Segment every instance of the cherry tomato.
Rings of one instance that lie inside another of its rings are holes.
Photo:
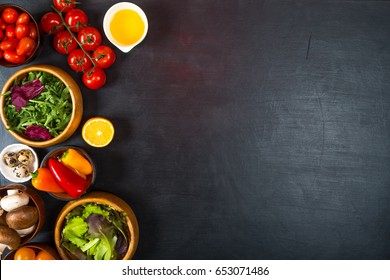
[[[71,31],[76,32],[77,32],[82,28],[88,24],[88,17],[84,11],[80,9],[74,8],[76,9],[72,9],[66,13],[65,18],[65,22],[69,27]]]
[[[29,31],[30,33],[29,28],[27,24],[17,24],[15,28],[15,32],[16,38],[20,40],[21,39],[29,35]]]
[[[36,254],[34,250],[28,247],[22,247],[16,250],[14,257],[14,260],[35,260],[36,256]]]
[[[104,71],[100,68],[96,67],[93,67],[84,72],[82,79],[83,82],[86,87],[93,90],[96,90],[100,88],[105,84],[106,80],[106,75]]]
[[[78,40],[82,45],[84,49],[88,51],[92,51],[101,44],[102,40],[102,37],[100,32],[97,28],[89,26],[88,27],[82,28],[78,33]]]
[[[4,50],[3,57],[5,61],[15,64],[19,64],[25,61],[25,56],[23,55],[18,55],[15,50],[6,50],[5,52]]]
[[[5,30],[6,37],[11,38],[17,37],[15,35],[15,25],[13,24],[11,24],[7,26]]]
[[[36,40],[38,36],[38,32],[35,24],[33,23],[35,22],[29,22],[28,25],[29,29],[29,33],[28,36],[35,40]]]
[[[5,38],[0,44],[0,50],[4,51],[11,50],[15,50],[19,42],[19,40],[15,38]]]
[[[116,55],[113,49],[108,46],[102,45],[97,47],[94,51],[92,55],[92,57],[96,65],[97,66],[101,68],[107,68],[111,66],[115,61],[116,59]]]
[[[0,28],[0,40],[3,38],[4,34],[4,33]]]
[[[28,37],[25,37],[20,40],[16,49],[17,56],[18,55],[26,55],[30,53],[35,48],[36,44],[34,40],[32,38]]]
[[[24,13],[21,13],[18,17],[16,21],[16,24],[28,24],[30,20],[30,17],[28,13],[22,12]]]
[[[53,43],[55,50],[61,54],[68,54],[74,50],[78,48],[78,46],[77,42],[72,36],[69,31],[65,30],[58,33],[54,36]]]
[[[3,56],[3,51],[0,50],[0,60]]]
[[[19,15],[18,11],[15,9],[11,7],[9,7],[4,9],[1,16],[4,22],[10,24],[15,23]]]
[[[35,260],[55,260],[55,258],[49,253],[43,250],[40,250],[37,255],[36,254]]]
[[[0,30],[5,30],[7,25],[2,19],[0,16]]]
[[[66,13],[72,9],[75,8],[77,1],[75,0],[53,0],[53,4],[56,9],[62,12]]]
[[[64,26],[63,26],[61,18],[57,13],[53,12],[46,12],[42,17],[40,23],[43,31],[48,34],[55,34],[63,30],[64,30]]]
[[[83,72],[88,69],[92,67],[92,63],[88,56],[86,55],[82,49],[76,49],[71,52],[68,57],[68,64],[72,70],[76,71],[77,72]]]

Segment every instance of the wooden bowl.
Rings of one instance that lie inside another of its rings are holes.
[[[61,260],[61,258],[58,253],[56,249],[50,245],[46,243],[33,242],[19,247],[20,248],[25,247],[30,248],[34,250],[37,255],[39,251],[44,251],[50,254],[56,260]],[[14,260],[14,257],[17,250],[11,250],[6,256],[5,254],[4,260]]]
[[[20,6],[12,4],[4,4],[0,5],[0,14],[2,13],[4,9],[8,8],[12,8],[16,10],[19,14],[23,13],[27,13],[30,17],[30,21],[34,24],[37,34],[37,38],[35,40],[36,45],[34,50],[31,54],[30,56],[26,57],[26,60],[21,63],[12,63],[7,61],[3,58],[0,59],[0,65],[4,67],[14,67],[24,65],[29,63],[36,57],[38,53],[41,48],[41,35],[39,26],[37,22],[30,12]]]
[[[98,191],[94,191],[87,194],[81,198],[76,200],[70,201],[63,207],[58,216],[56,220],[54,234],[54,238],[57,249],[62,259],[72,259],[65,249],[61,245],[61,236],[64,223],[66,215],[76,207],[83,204],[92,202],[104,204],[108,205],[120,212],[124,212],[126,215],[126,222],[128,226],[129,236],[130,242],[127,250],[123,260],[127,260],[131,259],[136,251],[138,245],[139,237],[139,230],[138,223],[136,217],[134,213],[130,207],[125,201],[118,197],[110,193]]]
[[[22,184],[8,184],[10,185],[0,186],[0,197],[6,196],[8,190],[18,190],[25,193],[29,196],[30,200],[28,205],[35,206],[37,209],[39,218],[35,229],[32,233],[21,238],[20,247],[32,240],[38,233],[43,226],[45,222],[45,216],[46,218],[45,212],[44,201],[36,190],[32,187],[27,186]]]
[[[71,148],[76,150],[82,154],[91,164],[93,169],[92,174],[86,176],[86,178],[89,184],[86,190],[86,194],[91,188],[91,187],[94,183],[96,176],[96,166],[93,160],[92,159],[84,149],[74,146],[63,146],[55,149],[49,152],[43,159],[40,166],[43,167],[47,168],[48,166],[47,161],[51,158],[57,158],[61,156],[68,148]],[[70,195],[65,192],[55,193],[51,192],[47,192],[56,199],[67,201],[74,200]]]
[[[28,72],[35,71],[40,71],[49,73],[60,79],[69,89],[73,108],[71,118],[65,129],[57,136],[48,140],[39,141],[35,140],[32,140],[21,134],[11,130],[7,130],[13,137],[20,142],[31,147],[44,148],[58,144],[68,139],[76,130],[81,122],[83,111],[83,104],[82,95],[79,86],[69,74],[60,68],[50,65],[32,65],[24,68],[14,73],[4,84],[0,97],[0,113],[1,119],[6,129],[9,128],[7,120],[4,113],[5,99],[4,95],[13,85],[16,79],[20,80],[22,78],[27,75]]]

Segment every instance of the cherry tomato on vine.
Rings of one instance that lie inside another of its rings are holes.
[[[64,26],[63,26],[61,18],[57,13],[53,12],[46,12],[42,17],[40,23],[43,31],[48,34],[55,34],[63,30],[64,30]]]
[[[81,44],[84,49],[88,51],[92,51],[101,44],[102,40],[102,37],[100,32],[97,28],[89,26],[81,29],[78,33],[78,40]]]
[[[28,36],[30,31],[28,25],[26,24],[17,24],[15,28],[15,34],[16,38],[20,40],[25,37]]]
[[[16,49],[16,50],[17,55],[29,55],[34,50],[36,45],[35,40],[29,37],[25,37],[20,40]]]
[[[68,64],[72,70],[76,71],[77,72],[83,72],[92,67],[92,63],[90,59],[82,49],[76,49],[71,52],[68,56]]]
[[[72,9],[75,8],[77,1],[75,0],[53,0],[53,4],[56,9],[61,12],[66,13]]]
[[[66,25],[68,25],[71,31],[76,32],[77,32],[82,28],[88,24],[88,17],[86,13],[84,11],[80,9],[75,8],[70,10],[65,14],[65,21]]]
[[[100,88],[105,84],[106,80],[106,75],[104,71],[100,68],[96,67],[92,67],[84,72],[82,79],[83,82],[86,87],[93,90],[96,90]]]
[[[115,61],[116,59],[116,55],[113,49],[108,46],[103,45],[99,45],[94,51],[92,55],[92,58],[97,66],[101,68],[107,68],[111,66]]]
[[[15,50],[5,50],[3,54],[3,58],[8,62],[15,64],[19,64],[25,61],[25,56],[23,55],[18,55]]]
[[[26,247],[22,247],[16,250],[14,257],[14,260],[35,260],[36,256],[36,255],[35,251],[31,248]]]
[[[30,20],[30,17],[28,13],[22,12],[24,13],[21,13],[18,17],[16,21],[16,24],[28,24]]]
[[[77,43],[72,36],[67,30],[64,30],[54,35],[53,44],[53,45],[56,51],[61,54],[68,54],[79,47]]]
[[[19,15],[18,11],[15,9],[11,7],[9,7],[4,9],[1,16],[3,21],[6,23],[11,24],[16,22]]]

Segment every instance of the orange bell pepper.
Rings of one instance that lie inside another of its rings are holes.
[[[85,175],[88,175],[92,173],[93,169],[91,164],[80,152],[75,149],[71,148],[69,148],[62,154],[61,158],[61,162],[65,165],[72,168]]]
[[[39,190],[43,191],[56,193],[57,192],[64,192],[64,190],[58,185],[49,169],[47,168],[38,168],[35,172],[31,173],[32,177],[32,181],[31,182],[34,187]]]

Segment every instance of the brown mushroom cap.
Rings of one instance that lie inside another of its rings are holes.
[[[0,243],[7,245],[10,250],[13,250],[19,247],[21,240],[21,238],[18,233],[14,230],[6,226],[2,225],[0,225]]]

